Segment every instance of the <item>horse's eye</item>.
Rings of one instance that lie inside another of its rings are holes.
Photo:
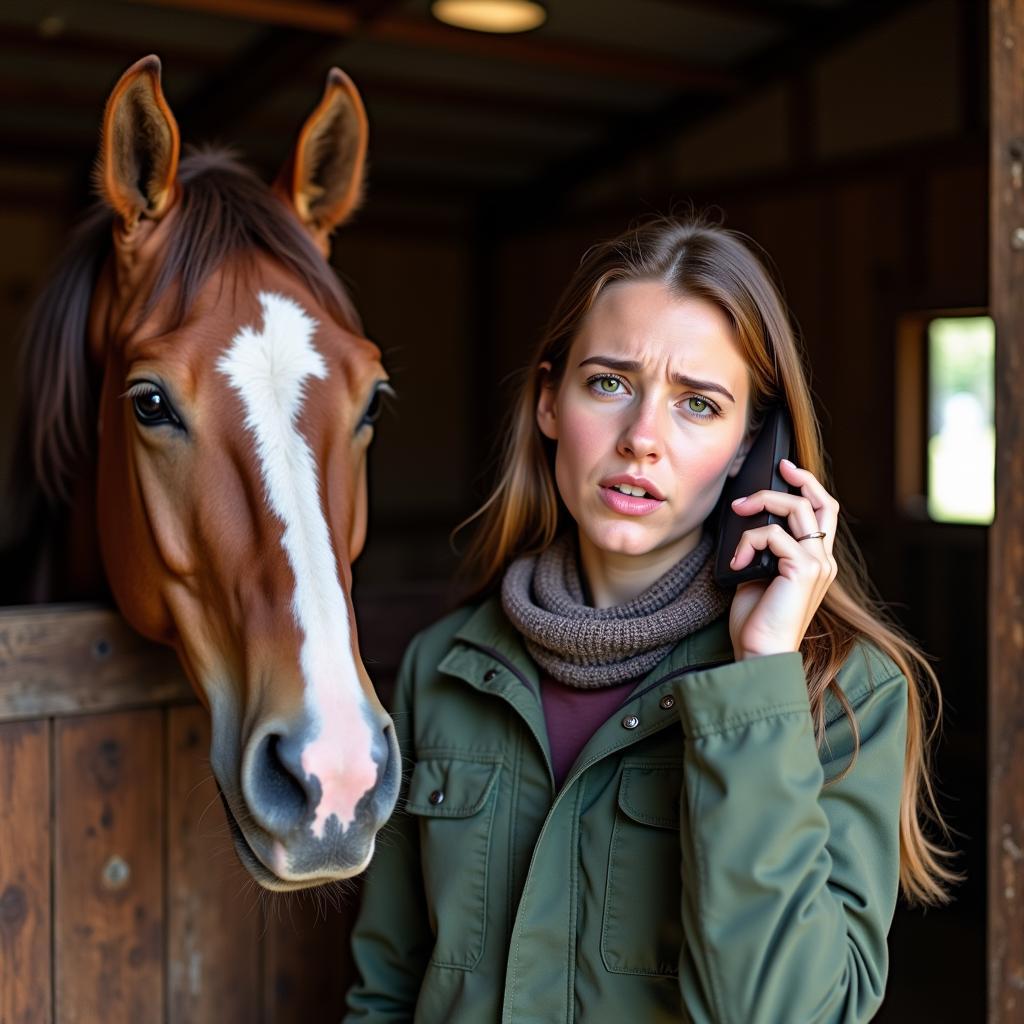
[[[138,422],[145,426],[153,426],[163,424],[177,424],[177,420],[164,395],[156,388],[150,390],[142,391],[132,396],[133,410]]]
[[[386,382],[380,382],[375,389],[360,421],[359,428],[375,423],[381,414],[384,403],[384,397],[394,395],[393,389]]]
[[[374,423],[379,417],[382,407],[381,391],[376,389],[365,411],[363,418],[363,423]]]

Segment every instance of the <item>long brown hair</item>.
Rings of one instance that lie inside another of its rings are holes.
[[[831,489],[817,420],[800,351],[780,291],[744,236],[696,218],[680,219],[666,217],[648,221],[588,250],[557,304],[528,369],[506,436],[497,484],[487,501],[465,524],[477,522],[465,559],[479,593],[493,588],[512,559],[546,548],[571,521],[557,491],[552,470],[553,443],[542,436],[534,418],[542,382],[559,381],[579,326],[602,290],[613,281],[654,280],[663,282],[677,295],[703,298],[724,311],[732,323],[750,372],[753,426],[770,404],[784,400],[791,414],[795,438],[795,460]],[[801,646],[816,737],[820,745],[825,732],[825,700],[830,689],[850,720],[856,750],[844,774],[852,769],[860,745],[856,717],[835,677],[859,638],[870,642],[891,659],[908,680],[908,717],[903,790],[900,811],[900,882],[909,900],[924,904],[946,902],[948,885],[960,877],[944,863],[952,853],[925,834],[928,821],[949,836],[937,805],[930,775],[930,748],[941,720],[941,695],[936,675],[923,654],[887,613],[868,578],[863,560],[842,518],[833,550],[841,574],[828,590]],[[545,361],[553,368],[546,377],[540,367]]]

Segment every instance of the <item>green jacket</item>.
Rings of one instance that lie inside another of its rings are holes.
[[[587,743],[560,790],[555,790],[535,665],[495,599],[454,613],[413,639],[399,674],[393,713],[408,771],[403,801],[377,843],[352,944],[360,979],[350,992],[348,1022],[412,1021],[428,1024],[508,1024],[692,1022],[791,1024],[868,1021],[882,1002],[887,969],[886,937],[898,890],[898,819],[904,759],[907,681],[874,647],[858,646],[838,678],[857,715],[862,746],[855,767],[841,782],[822,787],[850,762],[852,731],[837,702],[828,698],[826,742],[815,746],[801,656],[794,653],[733,662],[726,616],[683,641],[637,685],[629,700]]]

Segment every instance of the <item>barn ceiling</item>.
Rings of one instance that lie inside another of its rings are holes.
[[[548,22],[534,33],[504,38],[446,27],[430,18],[425,0],[7,0],[0,11],[0,202],[80,205],[85,199],[104,99],[122,70],[150,51],[163,59],[165,89],[187,142],[228,141],[267,175],[281,162],[299,125],[318,98],[327,68],[336,63],[353,77],[365,98],[372,128],[369,217],[457,220],[486,198],[523,202],[532,194],[567,190],[665,133],[736,101],[744,93],[905,7],[906,3],[859,0],[550,0]]]

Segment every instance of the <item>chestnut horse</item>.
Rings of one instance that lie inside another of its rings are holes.
[[[366,460],[381,392],[388,387],[378,348],[363,336],[357,314],[326,260],[330,233],[359,204],[367,143],[367,122],[359,94],[344,73],[332,68],[322,100],[306,122],[273,189],[222,152],[179,157],[179,133],[160,86],[160,61],[151,55],[127,70],[106,104],[97,180],[102,200],[81,226],[30,317],[25,337],[29,448],[39,487],[52,498],[92,492],[92,533],[112,595],[126,620],[142,635],[172,646],[212,719],[211,762],[240,858],[258,883],[275,890],[303,888],[358,874],[371,858],[376,834],[393,809],[401,772],[393,725],[374,692],[358,652],[351,600],[351,563],[363,548],[367,516]]]

